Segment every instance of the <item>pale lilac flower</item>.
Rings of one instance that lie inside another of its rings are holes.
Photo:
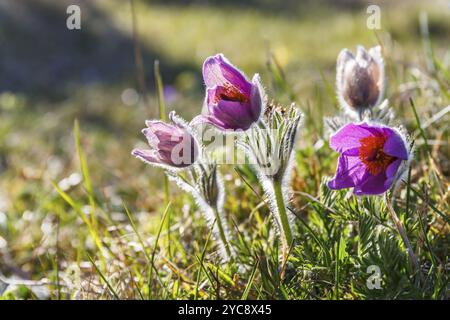
[[[162,167],[166,169],[171,169],[184,168],[190,166],[197,160],[199,152],[199,147],[197,142],[187,125],[172,112],[170,115],[171,121],[171,125],[160,120],[150,120],[146,121],[146,127],[141,131],[147,138],[150,149],[133,149],[132,155],[149,164]]]
[[[407,143],[402,135],[395,129],[388,127],[379,125],[363,123],[357,124],[353,123],[349,123],[336,132],[330,139],[330,147],[340,153],[335,177],[328,184],[329,188],[333,189],[354,188],[353,191],[355,195],[375,195],[385,193],[399,177],[401,165],[407,163],[410,158],[410,153]]]
[[[247,80],[244,74],[234,66],[221,54],[217,54],[206,59],[203,66],[203,76],[206,87],[206,95],[205,102],[207,109],[207,113],[199,116],[193,120],[193,124],[204,123],[210,124],[221,130],[246,130],[259,120],[264,106],[264,94],[258,74],[254,76],[251,82]]]
[[[351,114],[356,114],[361,117],[364,111],[380,104],[384,94],[385,81],[384,76],[384,63],[381,54],[381,50],[379,46],[371,48],[367,52],[362,46],[358,46],[356,57],[348,49],[343,49],[340,53],[337,59],[337,72],[336,76],[337,94],[340,105]]]

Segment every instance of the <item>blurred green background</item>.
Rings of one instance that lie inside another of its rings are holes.
[[[142,56],[146,98],[142,97],[136,65],[131,2],[124,0],[1,0],[0,5],[0,253],[3,261],[13,261],[21,266],[20,272],[37,272],[33,259],[43,253],[37,250],[45,239],[41,226],[47,214],[57,210],[53,203],[59,198],[50,182],[54,180],[64,190],[84,196],[73,136],[74,119],[79,119],[82,135],[82,141],[98,196],[112,212],[122,210],[122,199],[135,211],[153,212],[162,206],[162,173],[135,160],[129,153],[136,146],[145,144],[140,132],[145,119],[157,117],[158,111],[153,74],[153,61],[160,60],[168,110],[175,110],[188,120],[200,112],[203,98],[201,64],[207,56],[221,52],[250,76],[254,73],[260,73],[269,94],[282,104],[295,100],[307,114],[303,144],[311,146],[323,137],[322,116],[336,114],[337,106],[334,99],[335,61],[340,50],[345,47],[354,50],[358,43],[368,47],[381,44],[385,55],[388,81],[387,96],[397,111],[410,112],[408,98],[415,97],[415,88],[408,88],[408,83],[426,69],[426,42],[421,34],[420,16],[423,11],[427,13],[430,38],[436,56],[448,66],[449,60],[450,10],[448,1],[438,0],[361,1],[357,0],[282,1],[268,0],[185,0],[134,0],[135,19]],[[66,25],[66,7],[77,3],[81,9],[81,30],[67,30]],[[367,6],[375,3],[381,7],[381,30],[369,30],[366,26]],[[269,70],[275,60],[282,69],[290,89],[288,94],[274,83]],[[430,93],[429,100],[416,99],[421,114],[432,113],[442,100]],[[323,174],[331,174],[334,164],[331,158],[330,163],[325,165]]]
[[[168,107],[175,110],[188,119],[200,111],[203,92],[200,66],[207,56],[221,52],[249,75],[259,72],[270,91],[271,81],[267,66],[269,54],[273,54],[283,70],[293,93],[287,97],[277,96],[278,102],[287,104],[293,96],[301,105],[316,97],[318,91],[334,90],[335,58],[343,46],[353,50],[358,43],[370,47],[381,42],[385,47],[388,76],[404,79],[407,75],[389,73],[389,69],[402,65],[401,71],[416,63],[419,67],[425,67],[422,40],[419,24],[419,12],[427,12],[431,37],[437,56],[444,59],[449,42],[450,12],[448,1],[438,0],[363,1],[353,0],[325,1],[217,0],[157,0],[135,1],[136,22],[143,61],[148,102],[142,98],[136,70],[130,0],[98,0],[56,1],[46,0],[3,0],[0,5],[0,90],[1,130],[0,169],[3,173],[12,168],[45,171],[51,155],[69,157],[73,154],[71,131],[73,120],[79,118],[84,131],[95,133],[88,138],[95,161],[105,167],[100,174],[113,174],[116,168],[137,167],[127,153],[136,144],[144,118],[157,117],[153,71],[154,60],[160,60]],[[66,7],[71,4],[78,4],[81,9],[81,30],[67,30],[66,25]],[[381,8],[381,30],[369,30],[366,26],[367,6],[375,3]],[[332,114],[336,111],[333,99],[325,94],[324,113]],[[68,166],[68,158],[61,161],[64,168]],[[398,88],[390,86],[388,92],[395,92]],[[126,176],[137,175],[133,169]],[[123,157],[111,156],[123,153]]]

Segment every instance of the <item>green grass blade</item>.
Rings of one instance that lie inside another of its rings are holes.
[[[102,267],[106,266],[104,259],[104,248],[96,229],[93,226],[91,220],[89,220],[80,207],[72,197],[61,189],[53,180],[52,183],[53,186],[62,199],[68,203],[74,210],[87,226],[90,233],[95,243],[101,254]]]
[[[91,181],[88,169],[87,161],[83,150],[81,146],[80,132],[78,120],[76,119],[74,122],[74,131],[76,150],[79,158],[80,166],[82,172],[84,184],[86,190],[88,194],[89,201],[91,209],[91,220],[93,228],[97,228],[97,222],[95,206],[95,200]]]
[[[169,202],[164,212],[159,226],[158,229],[154,245],[150,262],[150,268],[148,280],[149,298],[150,300],[152,296],[151,290],[151,287],[153,275],[153,270],[156,269],[154,265],[154,261],[159,240],[162,229],[170,207],[171,203]]]
[[[245,289],[241,298],[241,300],[247,300],[248,296],[249,293],[253,283],[259,264],[259,260],[258,259],[253,268],[249,279]]]
[[[206,272],[206,269],[203,264],[204,258],[206,254],[206,252],[207,246],[212,235],[213,228],[215,223],[216,223],[216,220],[215,220],[212,228],[210,228],[207,239],[203,248],[200,259],[198,259],[198,260],[200,264],[200,268],[197,274],[196,286],[195,289],[194,300],[197,300],[198,298],[198,290],[200,282],[202,270],[205,270]]]
[[[447,224],[450,224],[450,218],[445,214],[428,201],[425,200],[425,199],[415,188],[411,187],[411,191],[419,197],[423,201],[434,211],[445,220]]]
[[[149,263],[151,262],[151,259],[146,249],[145,243],[144,242],[140,234],[137,229],[133,219],[132,220],[131,214],[128,209],[126,205],[123,202],[123,206],[125,210],[127,216],[130,222],[132,228],[138,238],[138,240],[142,247],[144,254],[146,258]]]
[[[410,104],[413,111],[418,128],[420,134],[424,140],[425,145],[427,153],[431,156],[431,153],[426,135],[424,130],[421,125],[420,119],[417,112],[414,101],[410,98]]]
[[[164,88],[162,78],[160,71],[160,64],[158,60],[154,60],[154,74],[156,86],[158,100],[159,112],[159,116],[162,121],[166,121],[166,108],[164,96]],[[165,174],[163,178],[164,201],[166,207],[169,202],[170,195],[169,190],[169,183],[168,178]],[[167,235],[167,246],[170,259],[171,255],[171,244],[170,233],[171,235],[170,228],[171,224],[170,219],[170,210],[169,212],[166,225]]]
[[[96,271],[101,278],[105,283],[112,294],[116,300],[120,300],[119,296],[118,295],[115,291],[111,284],[110,284],[106,278],[96,265],[90,255],[87,255],[88,258],[91,263],[94,267]]]

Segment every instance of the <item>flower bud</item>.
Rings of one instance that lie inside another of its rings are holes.
[[[356,58],[348,49],[343,49],[340,53],[337,60],[337,74],[336,78],[337,92],[338,99],[342,107],[346,109],[350,114],[362,116],[365,110],[370,109],[380,103],[383,97],[384,91],[384,64],[381,54],[381,50],[379,46],[372,48],[367,51],[360,45],[357,50]]]
[[[264,93],[261,85],[259,76],[255,75],[250,83],[247,79],[244,74],[231,64],[221,53],[206,59],[203,66],[203,76],[206,87],[206,93],[205,102],[207,109],[207,113],[199,116],[193,120],[192,124],[207,123],[212,125],[220,130],[246,130],[259,120],[264,106]]]

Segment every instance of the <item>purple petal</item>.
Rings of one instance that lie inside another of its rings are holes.
[[[387,128],[385,129],[390,131],[390,134],[384,145],[383,151],[387,154],[391,156],[396,157],[400,159],[407,160],[408,158],[408,152],[406,148],[405,143],[403,139],[398,133],[391,129]]]
[[[218,89],[223,87],[215,86],[213,87],[208,87],[206,90],[206,103],[208,106],[214,104],[215,98],[217,94],[217,91],[221,89]]]
[[[235,67],[221,54],[217,54],[217,55],[209,57],[206,59],[203,65],[203,76],[205,83],[205,85],[209,88],[216,86],[222,86],[227,82],[237,87],[249,95],[251,88],[251,84],[239,70]]]
[[[146,128],[142,130],[142,132],[147,139],[148,143],[152,148],[156,148],[159,142],[159,140],[158,138],[150,129]]]
[[[359,157],[359,148],[351,148],[353,149],[349,149],[343,152],[342,155],[347,156],[355,157]]]
[[[387,186],[389,189],[393,182],[395,177],[396,177],[397,173],[402,161],[403,160],[399,159],[390,164],[387,169],[386,172],[386,176],[387,178],[384,184],[385,184],[386,188]]]
[[[167,127],[159,126],[154,126],[147,128],[143,129],[142,132],[146,137],[149,145],[153,148],[158,149],[167,150],[171,149],[183,139],[183,137],[186,133],[181,129],[173,126],[167,125]]]
[[[149,129],[154,132],[157,131],[165,131],[169,132],[173,129],[173,125],[171,125],[160,120],[146,120],[145,123],[148,128]]]
[[[354,187],[358,183],[360,182],[365,173],[365,169],[360,159],[357,157],[340,156],[339,159],[335,177],[327,184],[330,189],[338,189]]]
[[[376,195],[381,194],[387,191],[389,187],[385,187],[386,175],[384,172],[374,176],[367,171],[362,178],[360,183],[356,185],[353,191],[354,195]]]
[[[211,116],[218,119],[228,127],[232,129],[237,129],[246,130],[257,120],[257,116],[254,115],[250,104],[243,104],[239,102],[231,101],[225,101],[221,100],[217,105],[211,107],[210,110]]]
[[[330,139],[330,147],[340,153],[344,152],[351,149],[359,148],[361,138],[366,137],[372,133],[372,129],[365,124],[355,124],[351,123],[346,125],[337,131]]]
[[[257,84],[252,86],[250,98],[250,104],[249,113],[254,120],[256,122],[260,117],[262,112],[263,106],[263,99],[262,95],[263,93],[261,92],[260,85]]]
[[[194,126],[206,123],[212,125],[217,128],[224,131],[231,129],[230,127],[229,127],[218,119],[210,115],[198,115],[200,116],[196,116],[190,123],[193,127]]]
[[[135,149],[134,149],[131,154],[137,158],[147,163],[152,164],[160,164],[162,163],[160,159],[159,159],[155,150]]]

